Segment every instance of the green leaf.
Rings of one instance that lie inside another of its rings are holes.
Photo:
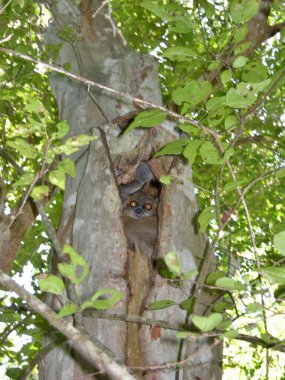
[[[218,288],[219,287],[231,290],[235,290],[235,285],[237,281],[231,278],[226,277],[222,277],[218,279],[217,280],[215,284]]]
[[[197,55],[192,49],[184,47],[174,46],[176,47],[171,47],[165,50],[163,54],[163,56],[171,60],[176,60],[180,62],[184,61],[188,61],[196,57]]]
[[[155,158],[166,155],[178,155],[182,154],[183,150],[183,147],[188,144],[191,140],[187,139],[180,139],[178,140],[174,140],[167,144],[156,153],[154,154],[154,158]]]
[[[65,190],[65,175],[63,171],[57,169],[50,172],[48,177],[50,182],[55,185],[61,189]]]
[[[5,372],[6,378],[8,377],[8,379],[19,379],[21,377],[22,371],[20,368],[15,368],[15,367],[13,368],[7,368]]]
[[[239,332],[235,330],[231,330],[227,331],[220,335],[221,339],[227,338],[228,339],[235,339],[239,334]]]
[[[273,284],[280,284],[285,285],[285,267],[280,267],[269,266],[261,268],[260,269],[259,267],[258,272],[266,278]]]
[[[164,261],[166,264],[169,270],[177,276],[180,276],[181,274],[181,264],[177,255],[175,252],[168,252],[164,257]]]
[[[32,191],[31,193],[31,197],[36,201],[38,201],[49,195],[49,187],[45,185],[40,185],[42,186],[35,186]]]
[[[222,322],[223,318],[222,314],[218,313],[213,313],[207,317],[201,316],[196,316],[196,315],[192,317],[192,322],[203,332],[208,332],[214,329]]]
[[[219,125],[224,118],[225,114],[225,108],[221,108],[218,110],[214,110],[216,111],[211,112],[207,118],[209,125],[212,127]]]
[[[179,305],[182,310],[187,310],[190,314],[194,311],[193,310],[195,303],[195,298],[193,297],[191,297],[187,299],[180,303],[180,305]]]
[[[65,304],[61,309],[58,314],[58,317],[64,317],[72,315],[76,313],[79,309],[76,305],[72,304]]]
[[[197,275],[199,273],[197,269],[194,269],[187,272],[188,273],[183,274],[182,278],[186,280],[190,280],[191,279]]]
[[[159,180],[162,184],[169,185],[170,185],[173,179],[173,176],[169,175],[164,175],[166,176],[161,176],[159,179]]]
[[[258,92],[262,92],[266,91],[271,82],[271,79],[267,79],[261,82],[253,83],[251,83],[251,85],[254,91]]]
[[[43,105],[38,99],[28,98],[27,101],[27,103],[25,107],[27,111],[33,112],[37,113],[42,112],[44,111],[44,107]]]
[[[140,6],[148,10],[154,14],[162,19],[162,20],[169,21],[175,20],[175,18],[162,3],[161,5],[155,0],[143,0],[140,4]]]
[[[86,260],[75,251],[70,245],[66,244],[63,248],[63,252],[64,254],[68,254],[70,258],[70,263],[62,263],[58,264],[58,268],[61,274],[65,277],[69,278],[69,279],[73,284],[78,285],[83,282],[84,278],[85,279],[89,272],[88,267]]]
[[[223,313],[227,310],[233,309],[233,305],[229,302],[219,302],[215,303],[214,307],[214,311],[221,313]]]
[[[107,289],[101,289],[95,293],[92,297],[90,301],[87,301],[82,304],[81,309],[82,310],[86,309],[88,307],[94,308],[100,310],[104,310],[112,308],[122,297],[122,293],[118,291],[115,289],[109,288],[105,288]]]
[[[192,334],[189,332],[185,331],[181,331],[176,334],[177,339],[186,339]]]
[[[208,274],[206,278],[206,284],[212,286],[216,285],[216,282],[218,279],[226,276],[226,273],[222,271],[216,271]]]
[[[235,49],[234,53],[235,55],[239,55],[245,52],[251,45],[251,41],[248,41],[238,44],[236,48]]]
[[[246,306],[246,312],[248,313],[252,313],[259,312],[263,310],[263,308],[262,304],[258,303],[251,303]]]
[[[231,327],[233,323],[232,322],[231,320],[226,320],[222,321],[220,325],[218,327],[219,330],[225,330]]]
[[[227,183],[224,187],[223,191],[225,192],[229,192],[236,189],[238,187],[244,184],[245,182],[246,184],[246,180],[245,179],[241,179],[236,181],[231,181]]]
[[[183,18],[185,19],[179,19],[175,21],[169,29],[169,31],[177,33],[189,33],[193,32],[193,28],[194,28],[192,20],[188,18]]]
[[[35,174],[31,173],[26,173],[21,176],[20,179],[13,184],[14,187],[21,186],[26,186],[31,184],[35,178]]]
[[[201,1],[200,2],[205,11],[207,17],[211,19],[212,18],[215,16],[215,6],[208,1],[203,0]]]
[[[228,130],[239,125],[239,122],[236,116],[234,115],[230,115],[225,118],[225,129]]]
[[[45,160],[47,164],[49,164],[53,163],[54,159],[55,159],[55,155],[56,155],[54,150],[49,149],[46,153],[46,160]]]
[[[16,139],[8,141],[7,140],[7,145],[11,147],[17,151],[22,155],[28,158],[34,159],[37,155],[37,153],[34,149],[33,146],[28,143],[28,142],[21,138],[16,138]]]
[[[179,122],[178,126],[181,131],[182,129],[182,131],[187,133],[191,135],[192,133],[196,132],[197,128],[190,124],[185,123],[181,122]]]
[[[227,83],[231,82],[232,78],[232,74],[231,71],[227,70],[226,70],[222,72],[221,75],[221,79],[224,85]]]
[[[19,322],[22,320],[21,315],[20,313],[15,313],[15,311],[13,310],[6,310],[0,313],[0,322],[6,323],[10,323]],[[1,296],[1,304],[3,299]]]
[[[285,230],[285,223],[278,223],[274,225],[273,224],[272,229],[273,233],[276,234],[280,232]]]
[[[233,39],[235,43],[238,43],[244,40],[246,37],[248,33],[248,25],[246,24],[239,26],[236,30],[234,34]]]
[[[220,61],[215,61],[213,62],[209,65],[207,69],[208,69],[208,71],[212,72],[217,70],[222,66]]]
[[[189,103],[192,107],[198,104],[204,100],[211,94],[212,90],[212,86],[210,82],[206,81],[193,81],[186,83],[185,87],[179,87],[173,91],[172,96],[173,101],[178,105],[180,105],[184,102],[185,102]]]
[[[175,303],[177,302],[170,300],[160,300],[155,302],[154,302],[148,306],[148,309],[151,310],[155,310],[164,309],[177,304]]]
[[[267,67],[264,66],[261,62],[257,61],[253,61],[249,63],[244,67],[242,75],[242,79],[246,82],[257,82],[265,80],[268,76],[268,72]]]
[[[275,175],[276,178],[281,178],[285,176],[285,168],[282,168],[276,172]]]
[[[69,124],[68,126],[67,121],[62,121],[58,123],[57,124],[56,126],[57,130],[58,131],[52,134],[54,138],[58,139],[62,139],[69,131]]]
[[[65,173],[71,176],[71,177],[75,177],[76,175],[74,162],[69,159],[65,158],[67,159],[65,159],[59,163],[58,169],[64,173]]]
[[[209,111],[215,111],[221,108],[225,105],[225,96],[220,96],[222,97],[213,97],[207,101],[206,105],[206,109]]]
[[[240,68],[244,66],[248,62],[249,58],[244,56],[239,56],[234,60],[233,65],[233,67],[236,68]]]
[[[163,122],[166,118],[167,115],[161,111],[157,109],[154,109],[150,111],[146,111],[142,112],[136,116],[133,122],[129,124],[129,126],[125,129],[124,133],[128,133],[132,130],[136,128],[147,128],[157,126]]]
[[[92,141],[97,139],[97,136],[91,136],[84,134],[83,134],[76,136],[77,137],[71,139],[71,144],[76,147],[80,147],[86,145],[87,145]]]
[[[244,284],[239,281],[236,281],[235,286],[234,284],[234,289],[239,292],[243,292],[247,290],[247,285]]]
[[[201,212],[198,218],[199,227],[200,231],[204,233],[206,231],[207,227],[211,220],[215,219],[216,216],[214,207],[208,207]]]
[[[47,277],[43,279],[39,279],[38,282],[39,287],[42,292],[46,292],[55,294],[59,295],[63,294],[65,287],[63,281],[58,277],[54,275],[48,275]]]
[[[98,136],[91,136],[85,135],[84,134],[76,137],[70,138],[65,141],[65,143],[55,148],[55,153],[61,155],[59,154],[64,154],[69,155],[73,153],[79,151],[80,147],[88,144],[92,141],[98,138],[96,137]]]
[[[189,142],[183,151],[183,156],[188,159],[189,164],[193,164],[195,160],[199,147],[203,144],[204,140],[195,140],[190,142]]]
[[[220,32],[219,35],[216,35],[215,44],[217,44],[218,47],[219,45],[219,49],[221,49],[229,44],[230,40],[231,34],[229,30],[225,29],[225,30]]]
[[[257,13],[259,8],[260,2],[260,0],[233,0],[231,4],[230,11],[230,15],[233,20],[236,24],[243,23],[250,21]]]
[[[246,83],[242,82],[237,85],[236,89],[234,88],[229,89],[229,90],[226,95],[226,105],[233,108],[247,108],[248,106],[253,104],[257,99],[257,93],[249,83]]]
[[[276,247],[281,255],[285,256],[285,231],[282,231],[276,234],[275,233],[273,240]]]
[[[180,113],[181,115],[185,115],[192,107],[190,104],[185,102],[185,104],[184,102],[181,106]]]
[[[69,138],[65,143],[65,144],[60,145],[55,148],[55,154],[61,155],[62,154],[69,155],[78,151],[80,149],[76,146],[73,146],[71,141]]]
[[[211,142],[207,141],[203,143],[200,148],[200,154],[202,159],[206,164],[219,165],[223,163],[223,158],[221,158],[217,149]]]
[[[282,286],[278,286],[276,290],[274,292],[274,297],[277,299],[285,299],[285,285],[280,285]]]

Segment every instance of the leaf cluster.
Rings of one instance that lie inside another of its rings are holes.
[[[148,24],[149,32],[153,31],[149,51],[158,57],[162,92],[166,106],[182,116],[177,119],[178,137],[156,152],[155,157],[167,155],[183,157],[193,168],[193,179],[201,209],[198,218],[201,233],[207,231],[219,263],[219,271],[208,276],[205,285],[214,287],[218,293],[220,287],[227,290],[221,302],[212,307],[210,317],[193,317],[193,324],[206,333],[219,325],[220,317],[216,313],[225,313],[229,331],[225,337],[235,338],[237,331],[252,334],[252,323],[256,327],[258,336],[265,336],[268,342],[273,338],[268,335],[268,321],[284,311],[284,216],[284,142],[284,96],[285,84],[283,30],[267,43],[268,35],[259,35],[261,45],[253,31],[254,26],[260,31],[257,21],[260,1],[234,0],[227,2],[217,1],[181,2],[145,0],[141,2],[141,16],[146,9],[149,13]],[[165,111],[154,110],[141,113],[129,127],[129,132],[132,128],[157,126],[166,118],[174,118]],[[277,3],[271,8],[267,26],[284,24],[284,5]],[[171,300],[159,300],[151,308],[174,306]],[[120,24],[126,38],[130,39],[128,20]],[[178,179],[170,176],[162,176],[161,182],[167,185]],[[174,269],[166,274],[171,281],[177,274]],[[122,11],[115,12],[118,19],[127,15]],[[159,24],[164,33],[161,37],[156,30]],[[183,282],[183,272],[176,277]],[[276,327],[274,335],[279,336],[280,330]],[[145,44],[142,40],[140,48],[145,50]],[[180,182],[192,179],[179,178]],[[151,19],[154,25],[150,29]]]
[[[201,211],[197,217],[201,232],[207,232],[218,261],[218,270],[209,274],[202,285],[218,298],[204,316],[193,315],[192,321],[198,331],[207,334],[218,330],[217,335],[233,339],[240,333],[263,338],[266,343],[273,341],[266,322],[284,312],[284,251],[285,184],[284,157],[285,135],[284,131],[285,49],[282,39],[284,31],[274,36],[270,43],[258,43],[257,37],[252,38],[252,25],[261,1],[239,0],[224,1],[112,0],[113,14],[129,44],[141,52],[151,52],[159,61],[159,73],[165,111],[154,109],[145,111],[137,116],[126,132],[136,128],[154,128],[169,117],[168,109],[177,113],[177,138],[156,152],[155,157],[166,155],[181,156],[193,169],[193,178]],[[62,156],[71,155],[93,139],[85,135],[65,138],[69,125],[59,121],[46,74],[34,64],[1,54],[0,65],[1,95],[1,148],[0,152],[2,217],[15,210],[24,194],[28,192],[36,202],[47,196],[53,197],[52,187],[64,191],[67,175],[76,176],[73,160]],[[11,36],[5,43],[6,47],[46,61],[58,51],[43,43],[40,32],[46,16],[46,9],[29,0],[9,3],[0,15],[0,30],[3,37]],[[11,297],[9,301],[19,312],[12,313],[7,308],[7,300],[1,300],[2,311],[0,315],[5,325],[0,337],[2,354],[18,367],[9,369],[11,378],[16,377],[26,359],[31,357],[40,344],[40,335],[48,328],[39,317],[32,315],[28,310],[21,314],[22,301]],[[37,270],[43,272],[47,267],[46,257],[52,248],[39,220],[31,229],[14,266],[14,272],[19,272],[29,259]],[[172,252],[165,256],[165,266],[160,273],[176,286],[195,283],[196,272],[182,267],[176,254]],[[119,300],[120,295],[110,288],[97,291],[84,305],[75,305],[68,301],[58,316],[70,315],[87,307],[107,309]],[[62,275],[78,287],[87,275],[86,262],[68,246],[71,262],[58,267]],[[40,289],[64,297],[64,281],[52,275],[40,281]],[[225,360],[228,366],[240,366],[247,376],[253,377],[265,354],[257,350],[252,355],[256,363],[248,369],[229,355]],[[154,310],[177,305],[191,315],[196,299],[188,297],[179,306],[172,300],[159,300],[148,307]],[[272,5],[268,26],[284,22],[284,5],[276,2]],[[10,335],[14,330],[23,336],[32,336],[31,340],[17,353]],[[62,201],[60,193],[49,212],[55,226],[58,220]],[[76,41],[76,33],[70,29],[62,31],[60,38]],[[160,181],[167,185],[178,179],[165,175]],[[276,325],[273,335],[279,337],[278,345],[285,339]],[[190,337],[187,331],[179,338]],[[193,181],[188,178],[179,178],[180,181]]]

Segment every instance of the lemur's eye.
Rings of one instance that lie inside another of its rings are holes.
[[[135,200],[131,200],[129,203],[129,205],[131,208],[135,208],[137,206],[137,202]]]
[[[148,210],[152,210],[153,206],[152,203],[145,203],[144,206],[145,209]]]

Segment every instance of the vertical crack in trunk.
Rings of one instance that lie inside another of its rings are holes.
[[[145,301],[152,283],[153,273],[153,269],[150,257],[142,253],[138,249],[136,252],[128,251],[127,269],[127,273],[130,292],[130,296],[127,311],[131,315],[142,315],[145,305]],[[140,337],[140,325],[135,323],[128,323],[127,328],[126,353],[126,366],[131,367],[142,366],[146,365],[143,353],[142,341]],[[137,379],[142,379],[143,375],[137,375]]]

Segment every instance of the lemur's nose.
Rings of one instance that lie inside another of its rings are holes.
[[[137,206],[135,210],[136,215],[139,216],[143,215],[144,211],[143,207],[141,206]]]

